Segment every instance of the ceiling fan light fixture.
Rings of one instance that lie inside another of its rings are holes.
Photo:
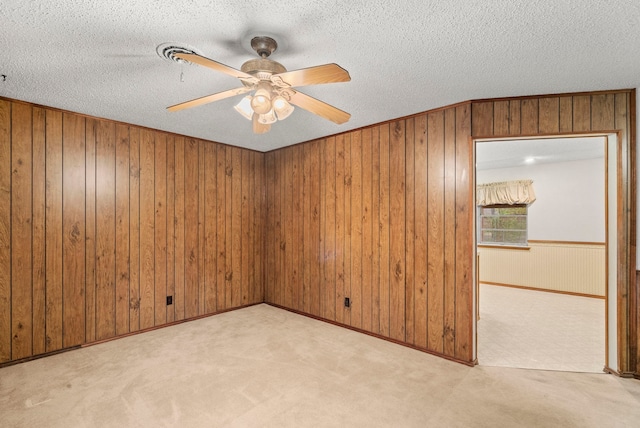
[[[244,117],[248,120],[252,120],[254,112],[251,105],[252,97],[249,95],[243,97],[241,101],[236,105],[234,107],[236,111],[237,111]]]
[[[294,107],[282,96],[279,95],[274,98],[272,102],[273,108],[277,116],[278,120],[283,120],[290,116],[294,109]]]

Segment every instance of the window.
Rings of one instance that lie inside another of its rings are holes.
[[[516,245],[523,246],[527,245],[527,205],[492,205],[479,207],[478,244],[501,245]]]

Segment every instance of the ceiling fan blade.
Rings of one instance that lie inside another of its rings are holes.
[[[236,88],[206,96],[195,99],[168,107],[166,109],[172,112],[194,107],[209,103],[230,97],[236,95],[242,94],[250,91],[253,88],[244,86],[242,87]]]
[[[252,120],[253,128],[253,132],[256,134],[263,134],[269,132],[271,128],[271,124],[263,124],[258,121],[258,114],[254,113],[253,116]]]
[[[335,107],[297,91],[290,90],[291,94],[289,102],[310,112],[320,116],[333,122],[339,124],[347,122],[351,116],[350,114]]]
[[[226,65],[202,56],[196,54],[182,53],[176,53],[174,56],[189,62],[201,65],[226,74],[253,83],[258,83],[259,79],[249,74]]]
[[[293,87],[320,84],[330,83],[347,82],[351,80],[348,71],[334,63],[321,65],[277,74],[271,77],[272,82],[279,86],[289,86]]]

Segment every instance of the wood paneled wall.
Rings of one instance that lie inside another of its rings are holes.
[[[182,320],[263,301],[262,224],[264,154],[8,100],[0,100],[0,363],[72,347]],[[166,304],[167,295],[174,297],[171,306]]]
[[[600,93],[531,97],[471,102],[318,140],[266,154],[268,199],[267,205],[265,262],[270,268],[266,273],[266,301],[271,303],[396,340],[435,353],[466,362],[473,362],[472,278],[474,249],[472,192],[473,156],[471,138],[529,136],[621,130],[621,193],[619,214],[619,299],[621,315],[619,330],[622,337],[619,366],[625,371],[634,370],[637,351],[631,293],[636,291],[630,274],[635,267],[635,189],[635,144],[631,118],[635,113],[635,91],[613,91]],[[344,307],[344,297],[351,299],[351,308]]]
[[[472,159],[470,150],[471,114],[469,103],[266,153],[267,191],[267,204],[265,264],[270,267],[266,272],[266,298],[267,302],[360,329],[458,360],[470,362],[472,358],[472,262],[473,248],[471,198]],[[345,296],[350,298],[351,307],[344,307]]]

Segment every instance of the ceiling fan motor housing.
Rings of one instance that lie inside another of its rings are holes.
[[[259,79],[264,80],[270,80],[271,75],[287,72],[286,68],[279,63],[268,59],[252,59],[245,62],[241,67],[241,71],[254,76]]]

